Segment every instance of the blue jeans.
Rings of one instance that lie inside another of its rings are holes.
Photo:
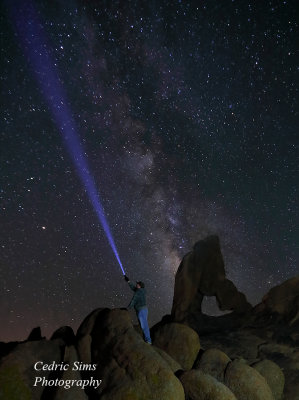
[[[146,308],[144,308],[139,311],[138,311],[137,315],[141,328],[143,332],[145,341],[151,343],[151,340],[149,328],[147,319],[148,313],[148,309]]]

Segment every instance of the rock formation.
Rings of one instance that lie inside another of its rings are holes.
[[[212,376],[220,382],[224,382],[224,375],[228,364],[231,360],[225,353],[218,349],[210,348],[204,352],[193,368],[198,369],[207,374]]]
[[[277,364],[270,360],[265,359],[252,365],[253,369],[254,368],[264,377],[272,392],[275,400],[280,400],[282,397],[285,384],[285,379],[284,375],[282,371]]]
[[[187,326],[182,324],[174,323],[169,323],[171,324],[166,324],[156,329],[153,334],[153,342],[157,347],[162,349],[181,365],[183,369],[187,370],[192,368],[192,367],[200,349],[200,343],[198,335],[194,330]],[[184,342],[184,346],[180,345]]]
[[[204,296],[215,296],[221,311],[229,310],[239,314],[245,313],[252,308],[247,301],[245,295],[238,291],[234,284],[226,278],[224,263],[220,248],[219,238],[216,236],[210,236],[198,242],[194,246],[193,251],[187,254],[183,259],[176,273],[173,303],[171,314],[175,322],[190,322],[198,317],[201,312],[201,306]]]
[[[85,341],[85,345],[90,342],[89,348],[90,354],[86,359],[87,350],[83,346],[79,347],[79,354],[80,360],[88,360],[97,364],[97,369],[92,375],[96,378],[101,379],[102,383],[96,393],[90,394],[104,400],[142,399],[155,400],[184,400],[184,390],[169,365],[152,346],[146,344],[133,327],[130,314],[124,310],[98,309],[84,320],[77,333],[79,341],[84,343],[84,336],[87,335],[92,339]]]
[[[191,400],[236,400],[238,399],[229,388],[214,378],[210,375],[206,374],[199,370],[191,370],[185,372],[181,375],[180,379],[184,388],[187,398]]]
[[[172,314],[165,317],[151,329],[153,346],[144,343],[141,330],[133,326],[128,310],[99,308],[88,315],[82,323],[76,335],[70,327],[62,327],[55,331],[50,340],[43,339],[39,328],[35,328],[25,342],[0,343],[0,400],[169,400],[299,400],[298,366],[299,362],[299,324],[298,311],[299,277],[295,277],[270,290],[259,305],[252,308],[246,299],[226,277],[218,236],[213,236],[196,243],[192,252],[184,257],[176,276]],[[102,382],[98,387],[87,386],[84,390],[79,385],[67,389],[60,386],[34,386],[34,380],[38,377],[52,380],[58,379],[64,382],[94,379]],[[232,310],[230,314],[218,317],[205,316],[200,310],[203,296],[215,296],[221,310]],[[55,363],[63,365],[96,365],[90,370],[34,370],[33,366],[38,361],[48,364]]]
[[[34,365],[38,360],[48,364],[54,362],[60,362],[61,358],[61,348],[59,344],[54,341],[42,340],[36,340],[18,344],[8,355],[7,355],[0,360],[0,399],[3,400],[9,399],[16,400],[25,400],[34,399],[39,400],[43,394],[45,388],[41,386],[34,387],[35,379],[37,377],[44,377],[47,379],[50,375],[50,371],[37,371],[34,369]]]
[[[264,315],[269,316],[270,314],[272,318],[275,318],[276,323],[279,321],[283,321],[283,323],[287,323],[289,326],[293,326],[299,322],[299,276],[292,278],[273,288],[263,297],[262,301],[259,305],[255,307],[255,314],[259,317]]]
[[[253,368],[247,365],[241,360],[235,360],[229,363],[225,373],[225,382],[226,386],[230,388],[235,395],[237,399],[260,400],[274,400],[272,392],[264,377],[260,374]]]

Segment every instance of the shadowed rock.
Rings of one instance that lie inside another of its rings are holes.
[[[37,400],[41,399],[42,393],[48,389],[40,385],[34,386],[36,377],[49,378],[50,374],[50,371],[37,371],[34,369],[34,365],[38,360],[48,364],[55,362],[59,363],[61,360],[61,347],[54,341],[41,340],[39,341],[32,341],[19,344],[14,348],[12,352],[2,359],[0,363],[0,399]]]
[[[67,370],[62,372],[59,378],[65,381],[70,380],[81,380],[82,376],[78,370],[74,370],[73,366],[75,362],[78,362],[78,355],[76,350],[74,346],[70,346],[65,348],[64,356],[62,361],[70,366]],[[63,387],[57,387],[53,400],[88,400],[87,396],[80,386],[74,385],[67,389]]]
[[[68,399],[111,400],[271,400],[299,400],[298,366],[299,362],[299,277],[293,278],[270,290],[258,306],[252,309],[245,297],[226,276],[218,236],[212,236],[196,243],[192,252],[185,256],[178,270],[176,277],[172,314],[164,317],[151,330],[154,346],[144,343],[141,329],[132,325],[130,314],[124,309],[97,309],[87,316],[78,330],[76,338],[70,327],[62,327],[55,331],[50,341],[43,339],[39,328],[35,328],[24,342],[0,343],[0,400],[64,400]],[[49,379],[61,379],[70,380],[94,378],[103,381],[98,390],[88,386],[84,391],[76,386],[67,390],[60,387],[33,386],[35,378],[40,376]],[[35,371],[33,367],[37,360],[49,364],[62,361],[70,365],[78,360],[85,364],[97,364],[96,370],[64,371]],[[231,310],[231,314],[215,317],[206,315],[201,312],[203,296],[215,296],[221,310]]]
[[[52,336],[51,339],[52,340],[61,339],[64,344],[68,346],[75,344],[76,338],[72,328],[68,326],[63,326],[55,331]]]
[[[175,373],[180,370],[182,370],[182,366],[176,361],[168,354],[165,351],[158,347],[154,346],[153,347],[153,348],[167,363],[173,372]]]
[[[235,360],[229,364],[225,372],[225,385],[228,386],[235,395],[237,399],[256,400],[274,400],[271,390],[266,381],[255,369],[250,367],[242,360]]]
[[[220,382],[224,382],[224,373],[226,368],[228,364],[231,360],[226,354],[218,349],[212,348],[203,352],[201,357],[195,364],[194,368],[200,370],[204,373],[212,376]]]
[[[113,309],[102,309],[94,312],[84,321],[78,331],[78,341],[85,344],[78,348],[80,360],[89,357],[86,349],[87,343],[90,343],[90,353],[91,363],[97,363],[97,369],[92,373],[95,379],[101,379],[102,383],[97,392],[90,395],[100,396],[101,400],[121,400],[125,399],[136,400],[184,400],[184,392],[180,381],[176,378],[168,364],[155,350],[152,346],[148,345],[136,331],[132,324],[130,315],[126,310]],[[91,338],[84,342],[84,333]]]
[[[298,377],[299,363],[299,347],[295,348],[288,345],[269,342],[271,343],[265,343],[259,347],[259,355],[262,359],[266,358],[276,363],[283,371],[285,378],[285,384],[283,396],[283,400],[299,400],[299,381]]]
[[[271,289],[263,298],[261,303],[257,306],[256,306],[254,310],[258,318],[266,314],[268,317],[271,315],[275,317],[276,315],[276,322],[283,319],[283,321],[288,323],[290,326],[295,325],[299,326],[299,276],[296,276]]]
[[[182,374],[180,377],[181,382],[184,388],[185,393],[188,400],[237,400],[237,399],[230,389],[223,384],[219,382],[213,377],[198,370],[191,370]]]
[[[187,370],[192,368],[192,367],[200,349],[200,343],[198,335],[194,330],[187,326],[182,324],[174,323],[170,323],[159,327],[154,330],[153,337],[153,341],[154,345],[162,349],[181,365],[183,369]]]
[[[80,326],[77,332],[77,348],[80,361],[87,364],[91,362],[91,346],[92,338],[91,334],[93,330],[96,318],[100,312],[104,310],[103,307],[95,310],[87,316]]]
[[[270,360],[263,360],[252,365],[252,367],[256,369],[266,380],[272,392],[273,396],[275,400],[281,400],[284,388],[285,380],[284,374],[277,364]]]
[[[201,313],[201,307],[204,296],[216,296],[220,311],[229,310],[239,314],[247,312],[252,308],[248,302],[244,294],[240,293],[232,282],[226,278],[223,259],[220,248],[219,238],[216,236],[211,236],[198,242],[194,246],[193,251],[187,254],[183,259],[176,273],[172,313],[173,319],[178,322],[188,322]]]
[[[33,328],[29,335],[27,339],[27,341],[34,341],[44,339],[46,339],[41,336],[41,328],[39,327],[35,327],[37,328]]]

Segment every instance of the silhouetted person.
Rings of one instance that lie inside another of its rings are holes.
[[[134,308],[141,328],[143,332],[145,343],[152,344],[147,318],[148,314],[148,309],[146,303],[146,292],[144,283],[140,281],[137,281],[135,286],[129,279],[125,274],[124,278],[129,285],[131,289],[135,292],[129,305],[128,304],[128,309]]]

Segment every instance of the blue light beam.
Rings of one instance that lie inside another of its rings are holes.
[[[24,0],[20,1],[13,1],[7,0],[7,4],[10,10],[13,21],[24,51],[32,68],[41,91],[50,109],[56,123],[62,135],[64,142],[88,195],[90,200],[102,226],[123,274],[125,274],[108,222],[106,218],[94,180],[91,175],[85,155],[82,149],[78,132],[67,102],[67,97],[63,87],[62,81],[58,75],[57,71],[51,58],[51,50],[46,40],[46,36],[41,24],[36,10],[32,2]]]

